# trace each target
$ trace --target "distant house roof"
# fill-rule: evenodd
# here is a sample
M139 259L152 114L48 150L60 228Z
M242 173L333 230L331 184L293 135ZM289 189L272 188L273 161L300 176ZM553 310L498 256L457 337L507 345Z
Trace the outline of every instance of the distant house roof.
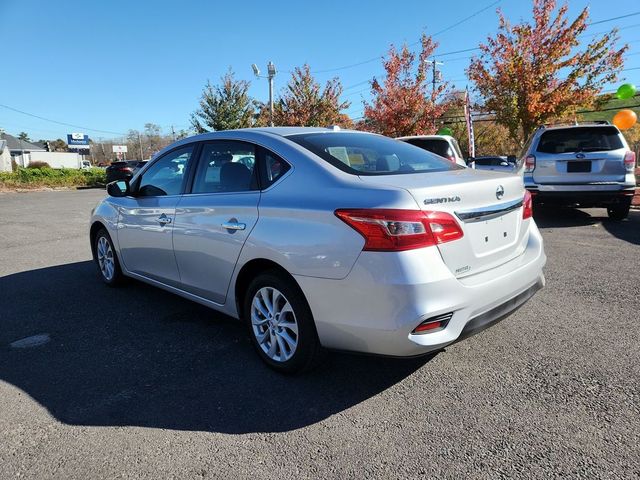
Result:
M2 153L7 146L7 144L6 140L0 139L0 153Z
M5 140L10 151L14 152L25 151L46 151L45 149L35 145L29 142L22 141L15 137L6 133L0 133L0 140Z

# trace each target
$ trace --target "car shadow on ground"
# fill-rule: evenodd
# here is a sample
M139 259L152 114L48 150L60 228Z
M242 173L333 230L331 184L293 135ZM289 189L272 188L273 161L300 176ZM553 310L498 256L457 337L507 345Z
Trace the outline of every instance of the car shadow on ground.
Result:
M609 220L605 209L582 209L562 207L540 206L534 207L534 218L537 224L541 228L558 228L588 226L592 225L599 224L613 236L620 239L633 244L640 245L640 210L633 210L629 213L629 217L623 221L613 221Z
M301 376L282 376L265 367L255 353L240 323L187 300L133 280L124 287L113 289L101 284L92 262L87 261L19 273L0 278L0 379L20 388L45 407L58 421L75 425L111 426L138 426L170 429L235 433L288 431L310 425L372 397L400 381L429 361L429 357L407 360L398 360L332 353L319 369ZM49 334L49 343L29 348L16 348L9 345L17 340L39 334Z

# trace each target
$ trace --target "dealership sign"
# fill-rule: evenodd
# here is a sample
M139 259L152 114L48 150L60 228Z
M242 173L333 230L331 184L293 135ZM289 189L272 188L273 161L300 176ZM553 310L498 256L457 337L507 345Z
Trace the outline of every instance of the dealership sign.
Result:
M113 153L127 153L127 146L125 145L112 145Z
M69 149L73 150L74 149L88 149L90 148L88 135L81 133L72 133L67 135L67 141Z

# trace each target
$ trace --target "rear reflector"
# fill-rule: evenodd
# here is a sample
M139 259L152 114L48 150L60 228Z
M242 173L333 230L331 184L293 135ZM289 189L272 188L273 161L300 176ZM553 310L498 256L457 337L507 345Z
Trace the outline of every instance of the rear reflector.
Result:
M361 234L365 240L364 251L401 251L420 248L453 241L463 237L463 231L453 216L444 212L431 212L416 210L384 209L340 209L335 211L335 215Z
M525 193L523 201L523 219L527 219L532 217L533 215L533 210L532 193L525 189Z
M444 314L429 318L421 323L414 329L412 333L432 333L437 330L441 330L445 328L452 317L453 313L449 311L449 313Z

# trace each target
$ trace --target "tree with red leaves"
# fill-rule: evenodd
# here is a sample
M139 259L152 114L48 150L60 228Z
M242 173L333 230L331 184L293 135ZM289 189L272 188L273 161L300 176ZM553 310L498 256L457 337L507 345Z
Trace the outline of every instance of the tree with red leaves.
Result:
M435 133L435 119L441 116L447 107L445 103L437 101L448 92L448 83L439 81L434 90L430 89L427 72L429 68L427 60L433 53L437 46L430 36L423 34L420 41L421 51L417 56L409 50L406 44L398 51L392 44L386 58L382 60L386 75L382 84L374 77L371 83L372 104L365 102L364 118L359 127L393 137L412 135Z
M588 8L584 9L576 19L571 22L567 19L567 3L560 7L555 15L556 0L533 0L533 23L523 22L512 26L498 9L499 23L498 33L493 37L489 37L486 44L480 44L481 56L473 58L467 72L485 102L485 110L495 112L497 122L507 127L512 138L519 141L528 138L538 125L571 114L581 107L593 106L604 85L614 81L623 65L623 54L628 47L614 48L618 38L616 30L595 38L584 48L580 48L580 36L587 30Z

